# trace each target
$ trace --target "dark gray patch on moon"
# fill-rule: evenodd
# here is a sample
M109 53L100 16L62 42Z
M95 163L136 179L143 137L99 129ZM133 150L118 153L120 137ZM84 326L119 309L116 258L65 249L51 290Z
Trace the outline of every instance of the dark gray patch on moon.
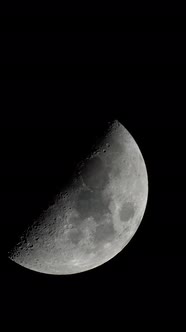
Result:
M115 230L112 222L108 223L101 224L96 227L96 231L94 237L94 239L95 243L99 243L102 242L107 243L105 242L110 241L114 238L115 234Z
M99 221L103 216L104 214L109 213L110 213L109 206L110 199L103 199L102 194L102 193L98 191L94 191L92 192L88 190L83 190L79 195L76 203L75 206L76 209L79 214L79 217L81 220L89 217L94 217L95 221Z
M77 227L82 224L83 221L81 217L77 216L73 216L69 218L69 223L73 225L73 227Z
M111 169L113 176L114 177L118 178L119 177L121 173L121 169L118 167L114 168L112 171Z
M83 234L81 230L77 229L71 229L69 233L68 237L71 241L72 243L77 244L79 243L83 236Z
M125 204L124 202L120 211L120 220L126 222L131 218L134 216L135 212L135 211L133 203L129 202L125 202Z
M124 149L124 144L122 145L116 140L111 138L110 141L110 145L112 148L112 152L122 154L124 154L125 150Z
M86 163L81 175L82 175L83 180L87 187L93 190L97 189L100 190L104 189L108 183L109 180L105 165L104 164L100 158L96 156L96 157L89 159Z

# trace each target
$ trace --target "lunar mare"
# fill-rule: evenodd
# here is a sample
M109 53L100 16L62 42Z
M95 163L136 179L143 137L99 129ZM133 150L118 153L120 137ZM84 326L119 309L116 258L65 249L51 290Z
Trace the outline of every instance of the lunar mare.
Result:
M71 184L57 195L55 203L42 213L38 219L23 233L15 247L9 253L9 258L15 262L31 270L51 274L71 274L86 271L101 265L111 259L123 249L131 239L140 225L146 208L148 193L148 178L144 159L136 142L124 126L117 121L113 121L108 128L102 140L95 146L85 160L77 166L77 173L74 177Z

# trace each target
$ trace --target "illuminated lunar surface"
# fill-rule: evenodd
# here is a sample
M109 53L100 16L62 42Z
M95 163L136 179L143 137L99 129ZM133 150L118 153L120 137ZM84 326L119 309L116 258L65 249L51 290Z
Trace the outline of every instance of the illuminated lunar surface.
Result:
M55 203L42 213L38 219L23 233L15 247L9 253L9 258L15 262L29 269L43 273L52 274L73 274L89 270L101 265L111 259L123 249L131 239L140 225L146 208L148 192L148 180L146 166L138 145L128 131L117 121L113 121L109 126L101 142L97 146L95 145L86 160L77 166L77 172L68 188L63 189L56 197Z

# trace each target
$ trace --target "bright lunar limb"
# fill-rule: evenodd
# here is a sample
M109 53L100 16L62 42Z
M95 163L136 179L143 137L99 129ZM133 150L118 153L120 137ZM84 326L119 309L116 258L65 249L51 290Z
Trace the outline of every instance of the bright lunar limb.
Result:
M109 126L102 140L94 146L90 154L77 168L77 172L68 188L64 188L56 198L55 203L46 210L40 216L21 236L19 241L8 254L11 260L31 270L49 274L73 274L89 270L101 265L111 259L123 249L132 238L141 222L146 208L148 193L148 180L146 166L138 145L130 134L121 123L115 120Z

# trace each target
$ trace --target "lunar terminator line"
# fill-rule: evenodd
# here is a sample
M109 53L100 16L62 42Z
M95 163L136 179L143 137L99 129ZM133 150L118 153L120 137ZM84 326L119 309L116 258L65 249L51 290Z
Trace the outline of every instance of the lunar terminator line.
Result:
M124 126L117 121L113 121L108 127L107 131L98 145L93 147L86 159L77 168L76 174L67 188L62 188L60 193L56 196L55 203L46 210L40 216L21 236L19 241L9 253L9 258L15 262L31 270L49 274L73 274L89 270L101 265L111 259L123 249L132 238L140 224L146 208L148 193L148 178L144 159L136 142Z

